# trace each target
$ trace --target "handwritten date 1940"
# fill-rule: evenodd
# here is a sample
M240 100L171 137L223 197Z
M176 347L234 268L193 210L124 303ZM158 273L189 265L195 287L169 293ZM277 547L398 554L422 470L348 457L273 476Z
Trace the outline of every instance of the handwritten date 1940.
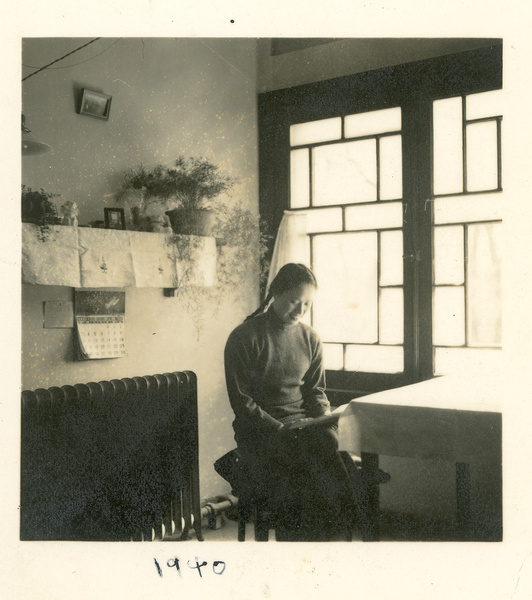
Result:
M195 559L195 564L191 564L188 560L186 565L191 569L196 569L200 578L203 578L202 568L207 567L208 563L204 561L200 563L197 556ZM176 569L180 577L182 577L182 571L180 567L180 560L177 556L166 560L166 566L171 569ZM222 575L226 567L226 562L217 560L212 562L212 572L217 575ZM162 579L163 575L163 571L159 563L155 557L154 560L155 566L158 574Z

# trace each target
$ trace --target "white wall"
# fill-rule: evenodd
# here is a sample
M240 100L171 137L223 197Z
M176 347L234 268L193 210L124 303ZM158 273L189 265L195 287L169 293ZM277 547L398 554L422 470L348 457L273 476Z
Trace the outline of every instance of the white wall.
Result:
M61 194L55 204L74 199L80 208L80 225L103 218L103 207L115 205L112 197L122 173L130 166L171 162L178 155L205 156L240 180L233 195L256 213L258 209L256 98L256 41L247 39L106 39L100 40L22 83L23 111L33 135L53 147L52 153L22 158L22 184ZM126 289L126 358L73 362L73 329L43 329L43 301L73 300L73 288L23 285L22 295L22 389L28 389L182 370L196 371L199 384L200 468L202 498L228 491L228 485L213 471L212 462L233 446L232 413L227 399L223 371L223 348L228 334L256 305L257 295L225 299L216 318L207 314L207 323L199 340L189 315L178 298L164 298L162 289ZM89 39L26 39L23 44L23 65L42 66L86 43ZM105 121L77 114L80 90L83 86L112 96L110 119ZM23 77L36 69L23 68Z

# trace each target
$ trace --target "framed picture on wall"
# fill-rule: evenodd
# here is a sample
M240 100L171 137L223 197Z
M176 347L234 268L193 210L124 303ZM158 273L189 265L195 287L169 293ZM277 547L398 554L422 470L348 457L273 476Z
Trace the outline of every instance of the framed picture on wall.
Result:
M111 104L112 96L86 89L83 89L80 110L80 114L91 116L102 119L107 120L109 119L110 108Z
M124 208L104 208L105 228L108 229L125 230L126 228Z

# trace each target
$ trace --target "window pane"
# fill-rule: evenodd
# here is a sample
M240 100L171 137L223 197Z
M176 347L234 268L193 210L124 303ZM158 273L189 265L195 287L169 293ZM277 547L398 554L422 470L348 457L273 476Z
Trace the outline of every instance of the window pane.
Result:
M403 348L399 346L359 345L348 345L346 348L346 369L354 371L380 373L398 373L403 371L404 367L404 363Z
M472 370L481 368L485 371L495 371L500 368L502 359L502 353L500 350L482 349L458 348L436 348L434 355L434 375L457 374L464 373L470 376Z
M306 214L306 229L307 233L329 232L342 230L342 210L339 206L334 208L329 208L309 210Z
M313 202L314 206L348 203L373 201L377 200L376 187L376 143L374 139L316 147L313 151Z
M502 292L501 288L502 236L502 224L485 224L468 226L468 275L467 284L468 322L468 346L500 346L502 335Z
M468 95L466 98L466 119L469 120L502 115L502 110L503 90L494 90L492 91Z
M345 133L345 137L359 137L401 130L401 107L367 112L346 116L344 125Z
M460 196L445 198L438 198L434 200L434 222L438 224L479 221L497 220L502 218L503 208L503 202L502 193L494 193L492 194L483 194L467 196Z
M377 233L361 233L359 234L337 234L316 236L313 240L313 267L320 287L314 303L313 314L313 325L320 334L324 342L347 342L372 343L377 341L377 305Z
M464 295L464 289L461 285L460 287L442 287L434 288L433 338L433 344L439 346L462 346L465 342L465 318Z
M347 207L345 211L346 230L354 230L394 228L402 227L402 203L398 202L388 202L371 205Z
M290 152L290 204L291 208L299 208L309 206L309 191L310 187L309 174L309 149L299 149Z
M380 199L385 200L402 199L402 141L401 136L382 137L379 142L380 146Z
M449 226L447 227L434 227L434 284L464 284L464 231L463 226Z
M322 142L334 140L341 138L341 117L326 119L298 124L290 126L290 142L292 146L302 145Z
M462 137L463 133L462 126L462 101L461 97L457 97L433 102L433 131L434 171L434 195L463 192L463 158Z
M399 288L386 288L380 290L380 321L379 342L382 344L402 344L404 340L403 313L403 290Z
M402 285L403 281L403 235L401 231L387 231L380 234L380 272L379 283L382 286L397 285Z
M498 157L497 134L497 125L495 121L489 121L468 125L466 129L467 185L467 191L476 191L496 189L498 185Z
M337 344L327 344L323 344L324 358L324 363L325 369L334 370L341 370L344 368L343 359L343 345Z

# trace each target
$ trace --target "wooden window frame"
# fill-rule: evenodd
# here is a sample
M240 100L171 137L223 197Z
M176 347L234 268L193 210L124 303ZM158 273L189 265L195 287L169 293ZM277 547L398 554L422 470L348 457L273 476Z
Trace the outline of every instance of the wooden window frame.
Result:
M433 100L494 90L502 88L502 41L498 44L479 49L385 68L338 78L260 94L258 100L259 140L259 210L270 231L277 232L284 210L289 208L290 182L290 125L316 120L400 106L402 110L404 283L405 371L401 374L383 374L327 371L328 390L339 397L355 397L433 378L432 326L432 114Z

